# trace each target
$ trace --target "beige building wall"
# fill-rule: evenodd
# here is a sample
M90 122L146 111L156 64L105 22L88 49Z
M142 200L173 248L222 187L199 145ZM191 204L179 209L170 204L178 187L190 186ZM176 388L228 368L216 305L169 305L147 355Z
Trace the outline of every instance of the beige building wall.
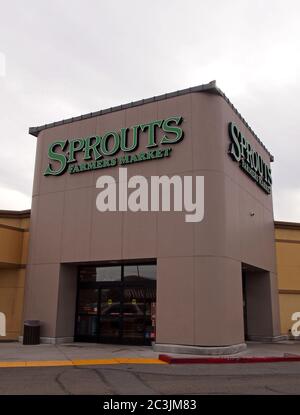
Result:
M296 312L300 312L300 224L284 222L275 222L276 248L277 259L278 279L280 310L281 330L283 334L289 334L293 323L291 319L292 314Z
M6 336L1 336L0 340L17 340L22 331L24 290L26 265L27 261L29 230L30 211L17 212L11 211L0 211L0 312L4 313L6 317Z
M214 86L208 86L208 92L186 91L144 101L89 117L40 128L34 134L38 136L32 205L29 263L26 281L24 318L42 321L41 335L46 341L57 342L72 338L74 331L74 320L66 317L75 312L75 296L76 272L69 270L76 264L115 260L157 259L157 344L204 346L225 346L244 344L244 328L242 277L242 263L263 270L261 284L254 286L249 297L254 311L264 307L265 312L251 327L250 336L273 338L280 334L279 321L272 195L265 194L229 157L228 122L233 121L269 165L271 156L234 108ZM58 139L92 136L157 119L163 119L176 115L183 116L184 139L175 145L169 158L128 165L128 177L138 174L148 177L152 175L205 176L205 216L203 222L186 224L182 212L106 212L101 214L97 212L95 202L98 191L95 186L96 180L100 174L117 175L118 168L108 168L103 171L89 171L73 175L66 173L60 176L43 176L49 161L47 152L49 145ZM146 133L141 133L139 151L145 151ZM264 290L259 297L254 294L262 285ZM78 162L83 157L78 153Z
M0 213L0 253L1 257L0 272L0 310L6 314L7 318L7 335L4 339L17 339L22 331L22 318L25 276L25 269L27 258L29 231L29 217L30 213L29 211L24 214L21 212L4 212ZM282 334L288 334L293 323L291 317L293 313L300 310L300 224L284 222L275 222L276 251L277 263L281 330ZM171 316L165 315L164 318L168 319ZM178 314L177 318L183 317ZM187 264L182 264L185 268ZM189 330L188 325L185 329ZM187 338L190 334L186 333Z

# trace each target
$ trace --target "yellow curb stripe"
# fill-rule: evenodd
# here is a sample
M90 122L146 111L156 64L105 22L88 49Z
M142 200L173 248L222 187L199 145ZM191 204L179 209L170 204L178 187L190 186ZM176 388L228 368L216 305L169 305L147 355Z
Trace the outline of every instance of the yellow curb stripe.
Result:
M3 367L3 368L10 367L26 367L26 362L0 362L0 368Z
M70 361L30 361L26 362L26 367L47 367L64 366L73 366L72 362Z
M74 360L73 359L72 364L76 366L81 365L100 365L104 364L105 365L115 364L119 363L115 360L117 359L88 359L86 360Z
M71 366L81 366L85 365L89 366L96 365L126 364L167 364L167 363L158 359L144 358L115 358L111 359L83 359L69 360L47 361L31 361L23 362L13 361L7 362L0 362L0 368L25 367L48 367Z

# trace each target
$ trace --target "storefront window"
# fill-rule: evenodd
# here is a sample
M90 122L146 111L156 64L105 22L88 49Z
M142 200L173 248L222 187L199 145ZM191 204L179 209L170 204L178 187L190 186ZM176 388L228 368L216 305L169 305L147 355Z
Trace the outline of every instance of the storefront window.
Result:
M83 282L92 282L96 281L96 268L94 267L88 267L86 268L81 268L80 271L80 281Z
M78 287L78 298L76 326L76 340L81 341L95 341L107 343L142 344L149 344L155 340L156 312L156 265L145 264L135 265L123 264L115 265L84 266L80 268Z
M80 281L83 282L101 282L120 281L121 279L121 266L110 266L106 267L89 267L81 268L80 271Z
M121 266L111 266L107 267L100 267L96 268L97 272L97 277L96 281L102 282L103 281L107 281L105 282L112 281L120 281L121 279Z
M81 289L79 293L78 312L81 314L97 315L98 309L98 290L96 289Z
M95 336L97 332L98 308L98 289L85 289L87 288L79 290L78 305L78 315L77 320L76 331L77 335L86 336Z
M125 266L124 267L124 278L126 281L147 280L156 280L156 265L127 265Z

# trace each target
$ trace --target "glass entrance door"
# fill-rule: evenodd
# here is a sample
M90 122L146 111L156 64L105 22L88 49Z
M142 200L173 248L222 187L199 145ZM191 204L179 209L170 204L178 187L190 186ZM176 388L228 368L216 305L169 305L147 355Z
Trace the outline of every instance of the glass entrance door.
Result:
M120 287L112 287L108 288L99 288L100 292L99 323L99 341L105 343L119 343L121 340L122 312L121 311L121 291Z
M155 339L155 324L156 294L155 265L132 266L123 265L108 267L83 267L79 274L75 336L75 341L84 341L120 344L151 344Z
M129 344L133 343L135 344L144 342L145 330L145 306L144 301L143 288L139 287L126 287L124 290L123 315L123 341Z
M90 288L81 288L78 293L77 317L76 326L76 331L75 335L78 336L87 341L96 341L98 333L98 312L99 290Z

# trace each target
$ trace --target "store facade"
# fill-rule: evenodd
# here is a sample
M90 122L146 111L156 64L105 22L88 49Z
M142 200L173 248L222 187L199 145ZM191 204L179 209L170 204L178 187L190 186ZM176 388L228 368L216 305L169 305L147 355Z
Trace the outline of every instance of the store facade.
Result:
M134 344L153 344L156 350L228 353L244 349L246 339L278 340L280 335L270 164L272 156L214 82L197 87L30 129L30 133L37 137L37 147L31 216L29 254L26 279L24 319L39 319L42 323L42 341L54 343L77 340ZM181 179L183 184L186 177L203 178L203 202L198 212L188 215L186 211L154 209L125 210L120 188L124 188L124 168L128 180L138 175L151 182L153 176ZM104 176L109 177L117 194L115 210L99 211L100 183ZM167 188L160 187L161 198ZM145 191L138 198L144 198Z

